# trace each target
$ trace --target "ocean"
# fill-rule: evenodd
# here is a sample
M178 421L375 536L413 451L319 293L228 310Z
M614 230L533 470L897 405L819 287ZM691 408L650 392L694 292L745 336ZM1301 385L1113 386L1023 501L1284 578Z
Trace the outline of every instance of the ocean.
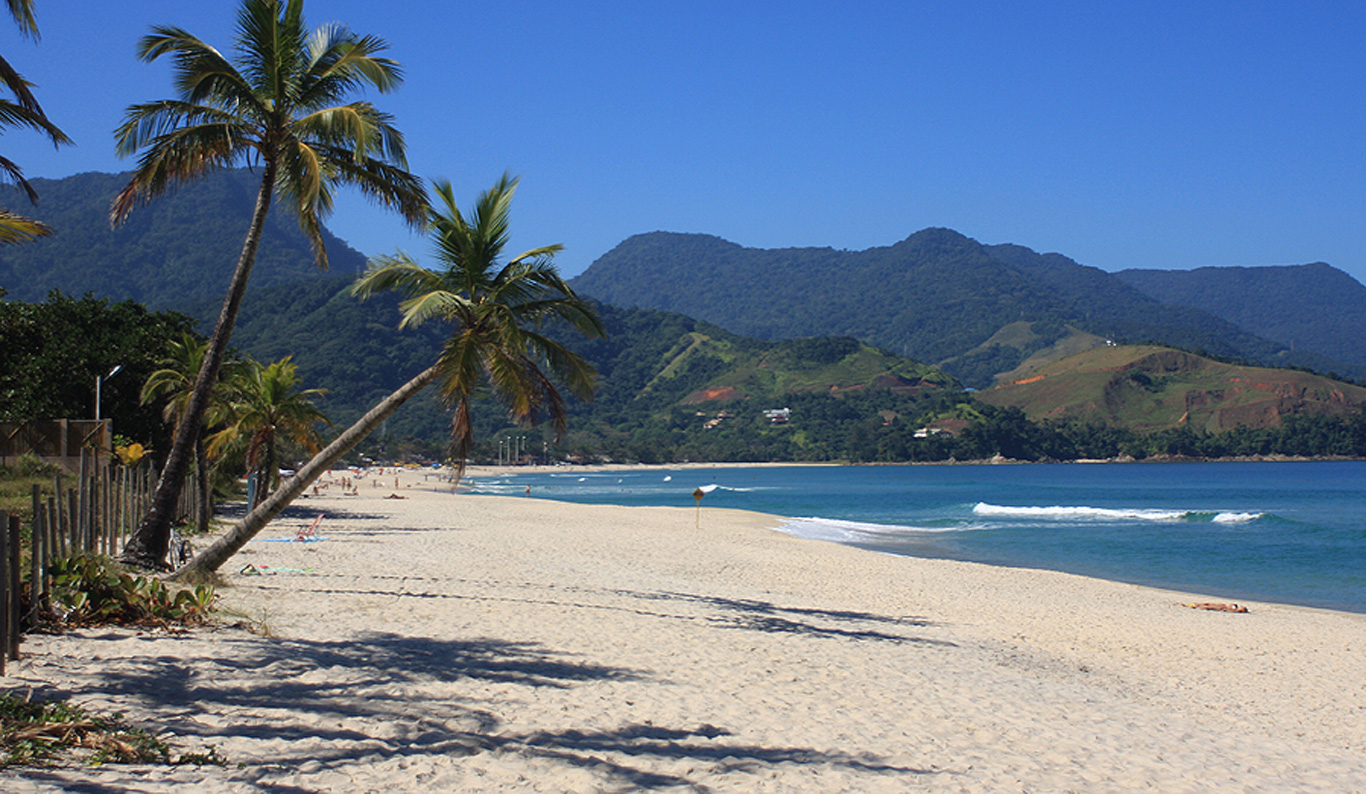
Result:
M1018 567L1050 569L1106 579L1207 594L1228 600L1276 602L1366 613L1366 462L1296 462L1290 463L1076 464L1001 465L660 468L612 472L517 473L468 481L475 493L523 495L529 485L535 497L573 502L644 506L695 506L694 489L704 489L702 522L707 508L742 509L783 516L783 532L899 555L946 558Z

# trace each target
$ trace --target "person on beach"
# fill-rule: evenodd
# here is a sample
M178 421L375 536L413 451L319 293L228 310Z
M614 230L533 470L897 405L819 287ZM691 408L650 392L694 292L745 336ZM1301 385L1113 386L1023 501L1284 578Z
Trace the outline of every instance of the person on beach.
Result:
M1196 609L1218 611L1232 613L1248 613L1248 608L1237 604L1204 602L1206 603L1192 603L1182 604L1187 607Z

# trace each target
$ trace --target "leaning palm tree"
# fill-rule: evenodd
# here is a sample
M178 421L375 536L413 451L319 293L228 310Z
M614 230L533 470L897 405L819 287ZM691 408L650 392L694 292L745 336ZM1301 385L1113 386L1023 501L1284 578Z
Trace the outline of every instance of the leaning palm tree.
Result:
M567 419L564 400L551 375L580 396L591 396L597 372L580 356L537 330L543 320L558 316L589 336L603 336L604 330L590 306L578 298L560 276L552 257L563 248L558 244L525 251L504 265L499 262L508 238L508 215L518 181L505 174L496 185L478 198L473 217L466 219L458 208L450 183L442 181L433 186L444 207L432 211L429 223L441 271L425 269L404 253L375 258L352 292L363 298L393 288L405 294L400 329L436 319L451 324L452 334L444 344L438 363L437 385L444 400L453 407L452 450L460 475L474 442L472 402L479 393L490 391L506 406L515 421L525 424L548 418L562 435Z
M280 197L311 241L319 267L327 267L321 221L332 209L335 191L346 184L396 210L415 226L425 219L426 197L420 181L406 171L403 137L387 115L365 101L341 102L348 94L367 85L386 93L402 82L398 63L379 55L386 47L383 41L334 24L309 31L302 18L302 0L243 0L237 20L236 58L230 59L181 28L159 26L140 41L138 53L145 62L171 57L178 98L131 106L115 135L120 156L141 153L130 183L113 199L111 222L120 223L137 205L218 168L246 163L260 166L261 183L244 244L212 337L150 509L120 556L123 562L149 568L164 567L174 506L185 479L192 450L242 301L273 197Z
M283 486L176 574L197 577L213 572L261 530L291 502L404 403L428 385L435 383L453 410L453 447L460 474L473 441L471 399L486 388L504 402L513 418L525 423L547 416L562 435L566 422L564 400L554 383L560 381L579 397L591 399L597 373L584 358L541 332L541 323L558 317L588 337L604 337L604 330L591 305L578 297L560 276L552 261L560 245L531 249L502 265L501 256L508 237L508 214L517 182L505 175L494 188L479 196L472 219L461 214L449 183L438 182L434 188L444 207L430 210L429 227L442 271L424 269L404 254L376 259L352 291L363 298L381 290L398 289L408 295L401 305L401 328L435 320L450 325L450 334L435 364L417 375L348 428Z
M72 143L70 139L49 120L31 91L33 84L22 77L4 58L0 56L0 84L12 97L0 98L0 128L24 127L36 130L51 140L55 146ZM52 230L42 223L4 209L0 209L0 244L25 242L51 234ZM37 39L39 35L31 0L8 0L8 9L22 33ZM23 190L30 202L37 204L38 196L32 185L25 179L21 168L11 160L0 156L0 180L15 184Z
M278 446L282 440L299 444L312 455L322 447L317 425L332 422L312 404L312 399L325 393L321 388L301 389L296 365L289 356L265 366L249 357L242 371L227 390L227 425L209 439L208 453L215 455L239 440L244 442L247 471L256 475L259 487L256 493L257 504L279 483Z

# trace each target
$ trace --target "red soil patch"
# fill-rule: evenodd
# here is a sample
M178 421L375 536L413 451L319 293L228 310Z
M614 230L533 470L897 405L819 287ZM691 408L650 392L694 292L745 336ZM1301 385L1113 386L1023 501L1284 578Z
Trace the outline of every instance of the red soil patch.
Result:
M689 395L682 401L682 405L692 405L712 401L726 401L742 399L744 395L734 387L723 386L699 390Z

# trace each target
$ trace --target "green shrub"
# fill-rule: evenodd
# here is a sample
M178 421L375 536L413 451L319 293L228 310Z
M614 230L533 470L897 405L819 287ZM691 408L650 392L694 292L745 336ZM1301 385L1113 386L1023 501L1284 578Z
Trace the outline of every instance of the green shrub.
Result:
M202 585L173 592L160 580L126 572L109 558L101 556L82 555L52 561L52 599L61 621L68 625L81 626L111 624L196 624L204 622L211 612L215 594L212 585Z

